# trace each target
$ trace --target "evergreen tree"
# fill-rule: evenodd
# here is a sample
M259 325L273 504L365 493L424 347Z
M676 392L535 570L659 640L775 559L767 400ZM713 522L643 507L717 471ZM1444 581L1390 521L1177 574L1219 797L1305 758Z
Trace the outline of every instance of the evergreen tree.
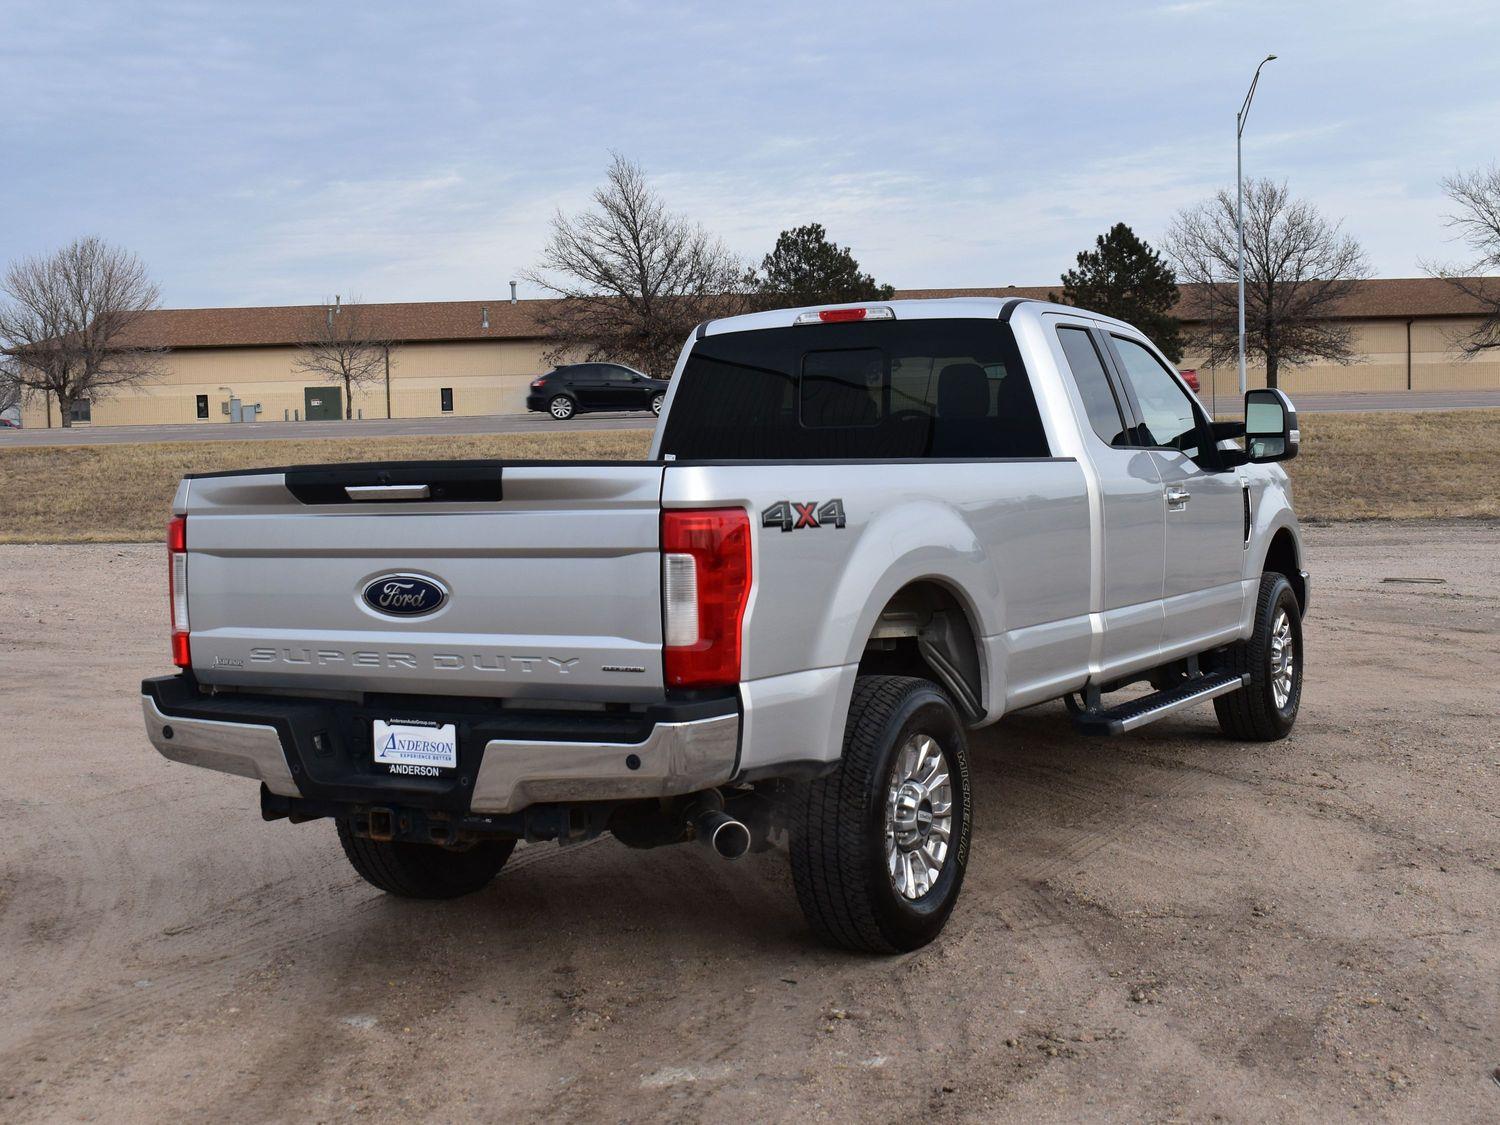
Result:
M1077 267L1061 275L1064 302L1126 321L1143 331L1173 363L1181 361L1182 349L1180 322L1171 314L1180 297L1174 271L1150 245L1138 238L1125 223L1117 223L1105 234L1096 239L1095 249L1077 254Z
M850 251L829 241L821 224L814 223L781 232L772 252L763 259L757 287L767 305L796 306L890 299L894 291L891 286L878 284L870 274L864 273Z

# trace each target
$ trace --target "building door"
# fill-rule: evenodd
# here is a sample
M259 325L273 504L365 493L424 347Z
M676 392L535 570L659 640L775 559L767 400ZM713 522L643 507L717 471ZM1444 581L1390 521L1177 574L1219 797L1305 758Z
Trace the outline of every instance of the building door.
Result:
M343 418L342 392L340 387L305 387L305 408L304 417L308 420L337 420Z

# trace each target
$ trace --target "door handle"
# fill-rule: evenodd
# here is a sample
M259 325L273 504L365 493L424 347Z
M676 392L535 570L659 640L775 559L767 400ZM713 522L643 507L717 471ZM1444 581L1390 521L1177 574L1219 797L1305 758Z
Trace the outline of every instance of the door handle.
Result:
M1166 499L1169 510L1179 511L1184 510L1191 498L1191 493L1185 488L1173 487L1166 490Z

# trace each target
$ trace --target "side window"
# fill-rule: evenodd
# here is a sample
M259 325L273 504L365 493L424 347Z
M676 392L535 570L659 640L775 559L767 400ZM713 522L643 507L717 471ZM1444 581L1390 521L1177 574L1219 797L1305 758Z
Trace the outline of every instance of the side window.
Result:
M1057 333L1092 428L1105 443L1114 446L1126 446L1130 444L1122 413L1102 359L1089 331L1079 327L1058 326Z
M1192 456L1197 454L1200 439L1198 417L1188 394L1151 352L1137 342L1124 337L1112 336L1112 342L1138 404L1142 420L1143 441L1154 446L1180 450Z

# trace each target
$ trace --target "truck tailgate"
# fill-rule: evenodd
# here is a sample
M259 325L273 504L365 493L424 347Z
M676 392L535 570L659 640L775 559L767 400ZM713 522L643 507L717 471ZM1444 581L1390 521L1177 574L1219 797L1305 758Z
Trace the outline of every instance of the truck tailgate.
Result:
M551 464L440 462L429 465L332 466L317 470L277 470L188 478L179 489L175 510L187 516L188 582L193 670L201 683L249 687L525 698L648 701L663 697L659 500L663 466L643 463ZM444 595L435 609L404 618L378 608L380 582L404 576L428 582L429 601ZM369 492L390 479L409 483L405 492ZM475 481L500 498L473 499Z

